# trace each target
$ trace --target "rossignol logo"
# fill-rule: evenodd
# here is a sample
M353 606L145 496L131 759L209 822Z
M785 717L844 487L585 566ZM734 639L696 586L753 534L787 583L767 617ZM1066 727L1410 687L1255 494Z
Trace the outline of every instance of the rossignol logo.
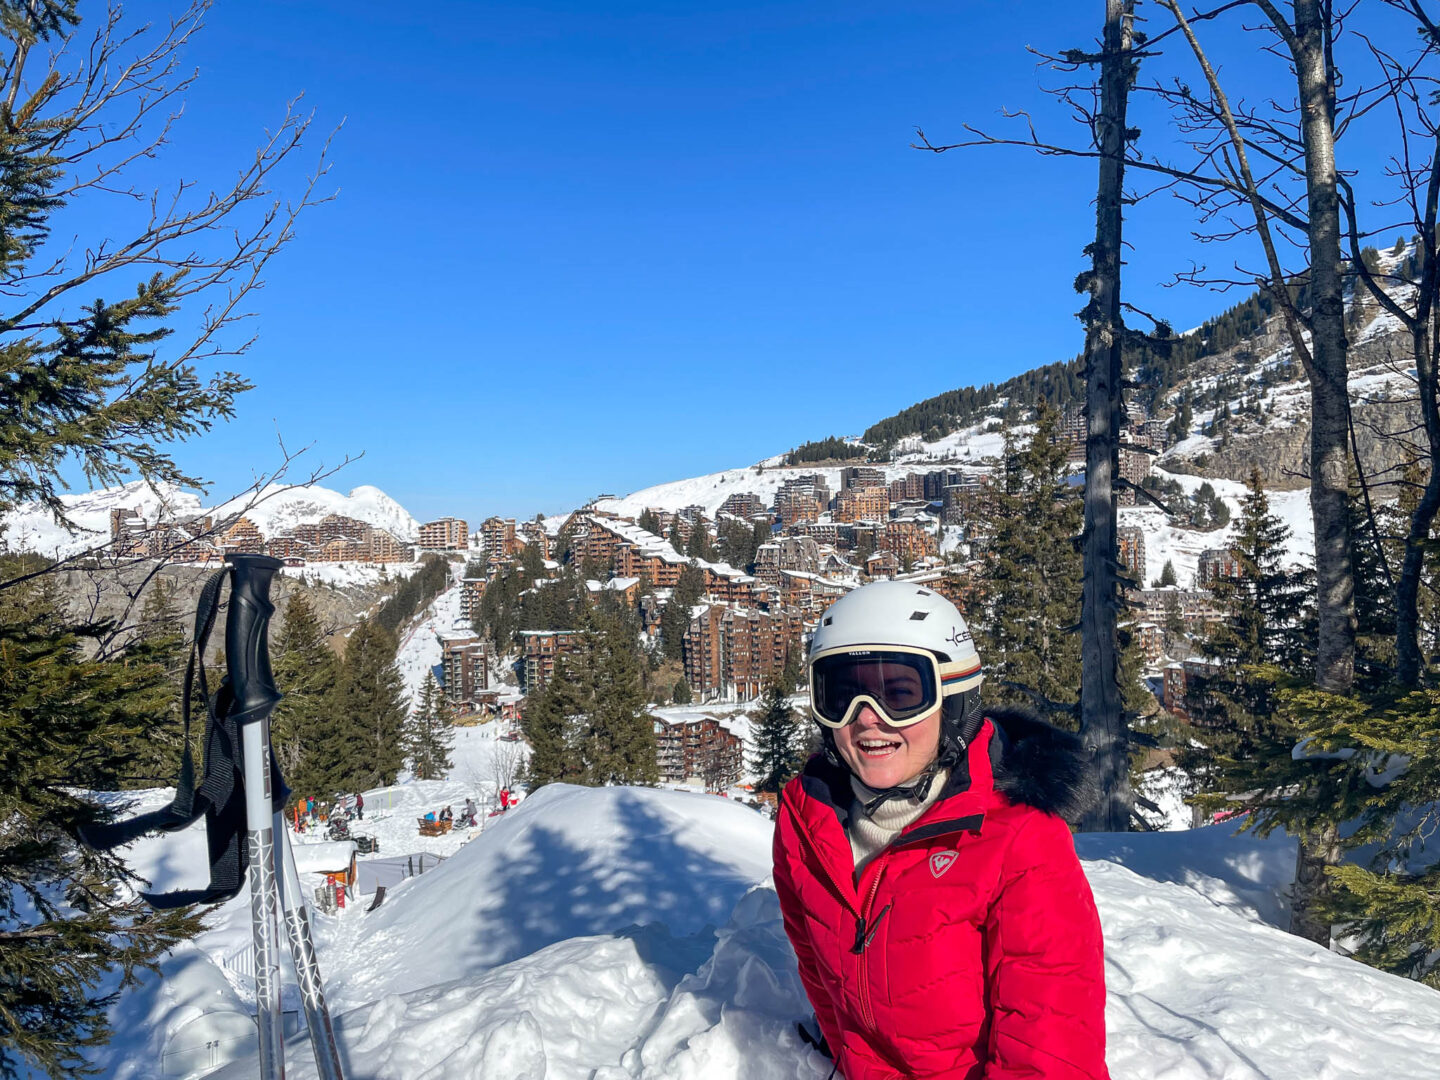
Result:
M941 851L930 855L929 862L931 873L937 879L943 875L957 859L957 853L953 851Z

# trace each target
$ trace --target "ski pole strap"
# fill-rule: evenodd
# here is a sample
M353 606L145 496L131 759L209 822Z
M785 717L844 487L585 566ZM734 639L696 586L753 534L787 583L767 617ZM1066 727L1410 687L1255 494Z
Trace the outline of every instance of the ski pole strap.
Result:
M177 832L205 816L210 879L205 889L139 894L156 910L222 902L239 893L248 860L244 839L246 824L244 789L238 778L238 762L242 752L240 729L228 676L211 695L205 670L204 653L218 614L220 591L231 570L230 566L217 571L204 585L197 607L195 630L186 673L182 699L183 751L175 798L166 807L128 820L87 826L81 830L81 840L94 849L107 850L127 844L150 832ZM196 679L206 706L204 774L197 789L194 782L194 762L190 744L191 708ZM271 790L282 806L287 792L271 752Z
M204 807L196 807L195 771L190 735L193 688L198 664L201 689L207 700L207 718L205 736L207 774L210 768L214 720L214 711L209 704L208 687L204 671L203 654L218 611L220 590L230 570L225 567L212 575L204 586L198 603L195 626L182 692L182 758L174 799L164 807L128 820L87 825L81 831L81 839L87 846L99 850L109 850L129 843L152 831L174 831L190 826L204 811Z

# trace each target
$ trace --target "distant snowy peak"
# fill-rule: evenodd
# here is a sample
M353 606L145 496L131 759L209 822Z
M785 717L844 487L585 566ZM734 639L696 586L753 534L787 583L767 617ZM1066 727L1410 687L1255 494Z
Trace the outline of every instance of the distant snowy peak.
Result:
M137 510L146 521L185 519L206 513L222 518L243 513L269 538L286 533L303 524L315 523L332 513L353 518L391 532L402 540L414 541L420 523L393 499L374 486L360 485L346 494L316 486L271 485L259 492L250 492L209 509L199 494L164 485L155 488L138 481L114 487L60 497L66 513L76 527L74 533L59 526L46 509L37 504L25 504L0 518L4 544L13 550L31 551L51 557L66 557L86 550L109 540L111 510L125 509Z
M347 495L322 487L271 485L258 494L247 494L218 507L212 512L221 517L243 512L268 537L291 532L297 525L314 523L331 514L353 518L384 529L405 540L414 540L420 525L400 504L376 487L364 484L353 489Z

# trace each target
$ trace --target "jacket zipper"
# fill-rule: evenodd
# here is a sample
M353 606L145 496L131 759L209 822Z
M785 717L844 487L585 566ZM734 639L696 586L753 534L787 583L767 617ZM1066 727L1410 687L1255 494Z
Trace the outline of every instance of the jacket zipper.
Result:
M873 1014L868 973L868 964L866 948L878 928L880 920L889 909L889 905L867 926L867 915L874 900L883 870L884 853L877 858L881 865L875 867L870 889L862 904L861 914L857 920L856 937L852 952L859 956L858 979L862 1019L871 1032L876 1030Z

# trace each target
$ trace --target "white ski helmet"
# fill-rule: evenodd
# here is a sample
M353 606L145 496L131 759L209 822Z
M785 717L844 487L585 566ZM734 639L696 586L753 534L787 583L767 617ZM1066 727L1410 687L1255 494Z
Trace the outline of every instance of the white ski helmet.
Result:
M822 617L810 643L810 656L841 647L899 645L920 648L935 654L948 674L961 674L961 685L946 685L947 693L979 687L981 662L971 633L957 606L930 588L911 582L887 580L864 585L836 601Z
M842 726L848 717L840 715L845 703L824 706L836 714L827 718L816 697L816 661L828 662L852 651L858 654L891 648L922 651L934 657L937 677L929 685L938 685L935 703L943 706L947 740L961 750L968 742L979 719L979 688L982 680L981 662L970 631L956 605L933 590L914 582L882 581L866 585L837 600L822 617L811 639L808 663L812 691L811 716L826 729Z

